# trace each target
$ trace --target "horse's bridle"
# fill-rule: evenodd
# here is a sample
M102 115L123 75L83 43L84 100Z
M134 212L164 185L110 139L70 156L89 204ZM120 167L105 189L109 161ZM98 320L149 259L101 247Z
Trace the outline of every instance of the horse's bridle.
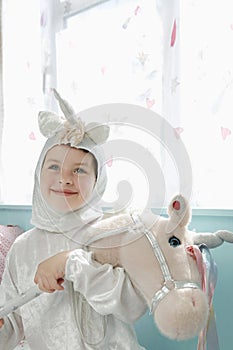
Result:
M143 233L149 242L153 250L155 256L160 266L162 274L164 278L164 282L161 288L157 291L154 294L151 301L150 312L151 313L155 310L161 300L171 291L175 289L181 289L188 288L197 289L201 289L200 285L195 282L191 281L177 281L173 279L163 253L155 237L151 231L147 228L138 215L130 214L135 226L129 225L123 227L104 232L94 237L87 242L86 245L87 246L97 241L106 237L113 236L122 233L122 232L133 231L137 233Z
M196 289L201 289L200 285L195 282L189 281L177 281L173 279L166 261L163 253L155 237L151 231L145 226L138 216L132 215L133 220L137 226L137 227L141 226L142 230L149 242L153 250L154 254L157 259L161 269L162 274L164 278L164 283L162 287L154 294L151 301L150 312L151 314L155 310L161 300L164 299L169 292L175 289L191 288Z

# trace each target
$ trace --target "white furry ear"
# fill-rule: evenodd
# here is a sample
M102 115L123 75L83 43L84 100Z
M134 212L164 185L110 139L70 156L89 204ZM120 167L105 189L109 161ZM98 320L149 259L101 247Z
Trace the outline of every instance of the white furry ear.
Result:
M92 122L94 123L89 123L85 128L85 134L90 138L97 144L99 144L104 143L107 139L108 138L110 129L108 125L100 124L101 123Z
M57 115L51 112L45 111L40 111L38 117L39 129L43 136L47 137L45 138L50 138L52 137L61 130L63 129L65 120L64 118Z
M80 118L78 118L70 104L60 96L61 95L53 88L54 96L58 101L61 109L64 114L64 117L61 117L49 111L41 112L39 114L39 127L41 132L45 137L50 138L59 133L61 143L70 143L74 146L81 142L86 135L96 144L104 143L107 139L109 135L110 129L108 125L101 124L96 122L90 123L86 126L85 125Z
M182 227L186 226L189 222L191 216L189 203L187 201L182 195L176 195L171 201L168 207L169 222L168 223L167 228L167 232L170 232L175 229L178 225Z

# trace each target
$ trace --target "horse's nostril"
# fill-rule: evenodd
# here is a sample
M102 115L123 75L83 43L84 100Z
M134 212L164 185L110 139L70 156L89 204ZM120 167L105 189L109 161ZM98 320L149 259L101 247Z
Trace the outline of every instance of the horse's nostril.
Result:
M192 256L195 256L194 248L191 244L190 246L187 246L186 249L187 253Z

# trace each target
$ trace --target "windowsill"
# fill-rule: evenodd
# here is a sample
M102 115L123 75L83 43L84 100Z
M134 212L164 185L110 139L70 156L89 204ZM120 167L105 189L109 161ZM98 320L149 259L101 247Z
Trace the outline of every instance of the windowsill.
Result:
M192 216L211 216L232 217L233 219L233 209L218 209L210 208L212 209L204 208L193 208L192 211ZM32 209L32 205L16 205L4 204L0 204L0 211L5 210L29 211ZM153 212L156 214L162 215L166 215L167 211L166 207L161 209L157 208L153 208Z
M25 211L25 210L27 211L32 209L32 205L16 205L4 204L0 204L0 211L3 210L20 210Z
M219 217L217 216L226 217L232 217L233 219L233 209L223 209L205 208L192 208L192 216L208 216ZM160 209L155 208L153 211L154 211L154 213L162 215L166 215L167 214L167 210L166 208Z

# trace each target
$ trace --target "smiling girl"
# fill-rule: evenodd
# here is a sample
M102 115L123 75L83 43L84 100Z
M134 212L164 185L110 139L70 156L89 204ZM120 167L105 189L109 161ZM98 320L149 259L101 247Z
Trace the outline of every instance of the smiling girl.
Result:
M109 129L106 125L93 124L85 126L81 120L76 118L71 108L55 91L55 95L66 118L61 118L50 112L39 113L39 123L42 134L48 138L39 158L35 173L32 213L32 223L35 227L20 236L14 243L8 255L1 287L5 290L6 301L24 292L36 283L44 293L0 321L0 349L11 350L25 337L30 348L34 350L93 350L137 350L143 348L138 344L132 323L146 311L145 302L134 287L122 268L107 264L101 265L92 259L92 253L83 249L90 236L90 229L97 220L101 220L103 215L100 205L100 200L105 190L107 180L104 165L104 156L100 144L107 140Z

